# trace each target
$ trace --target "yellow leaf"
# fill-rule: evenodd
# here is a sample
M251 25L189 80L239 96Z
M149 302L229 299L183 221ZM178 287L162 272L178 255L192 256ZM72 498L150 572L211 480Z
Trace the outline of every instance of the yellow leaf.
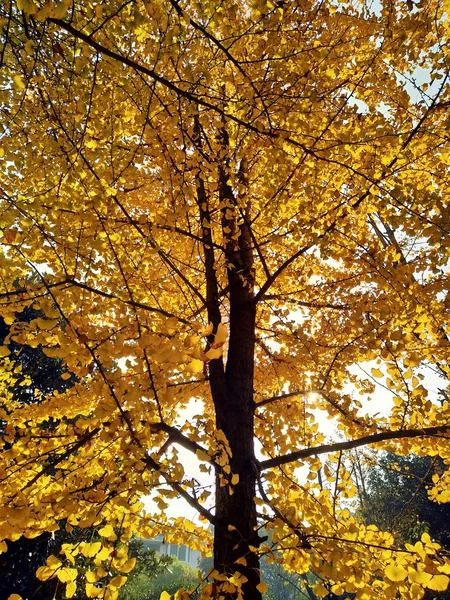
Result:
M202 372L204 368L204 362L198 359L193 359L189 364L187 368L191 373L198 373Z
M195 525L191 521L185 520L183 524L184 526L184 530L190 533L193 533L195 530Z
M209 462L211 459L211 458L207 452L203 450L199 449L197 451L196 449L196 454L197 458L201 461Z
M328 595L329 593L328 591L322 583L320 583L313 587L314 594L320 598L321 598Z
M56 326L58 322L56 319L50 320L49 319L37 318L36 323L39 328L43 330L50 330L54 328Z
M67 348L55 347L43 347L42 350L46 356L53 358L64 358L68 353L69 352Z
M163 591L160 596L160 599L158 600L170 600L171 596L167 591Z
M30 39L25 43L24 48L25 52L29 55L31 55L33 52L34 43L33 40Z
M240 557L234 562L237 564L239 564L245 566L247 565L247 561L246 561L245 557Z
M17 74L18 75L15 75L13 79L15 88L20 91L24 90L25 88L25 84L21 76Z
M98 530L98 534L102 537L106 537L104 538L110 537L114 535L114 531L113 527L109 524Z
M86 583L86 594L88 598L95 598L101 596L104 592L103 588L98 588L90 583Z
M388 578L395 582L402 581L406 578L408 574L406 570L402 567L398 566L392 563L386 567L385 572Z
M11 353L7 346L0 346L0 358L3 358L9 356Z
M377 368L372 368L371 370L372 376L376 378L380 378L384 376L382 371Z
M134 569L136 562L136 558L134 557L132 558L131 558L121 566L117 569L121 572L124 573L129 573Z
M76 591L76 583L75 581L71 581L67 584L65 594L66 592L66 598L72 598L74 595Z
M201 331L201 335L204 337L206 337L212 334L213 330L213 323L210 322L206 328L205 328Z
M62 568L57 570L56 573L56 578L63 583L67 583L76 579L78 573L77 569L76 569L64 567Z
M211 347L205 354L206 357L210 360L219 359L222 355L222 348L220 347L214 348L216 347Z
M267 591L267 586L264 582L260 582L256 587L259 592L263 594L264 593Z
M80 544L80 550L84 557L92 557L96 556L101 549L103 543L99 542L94 542L92 543L84 543Z
M103 547L99 553L97 554L96 559L102 561L107 559L111 553L112 549L107 547Z
M233 485L237 485L239 482L239 474L233 474L231 480L231 484Z
M7 600L22 600L22 597L19 595L14 593L14 594L9 595Z
M62 562L55 556L54 555L50 555L47 559L46 562L47 566L48 566L54 569L60 568L62 566Z
M423 585L427 585L430 580L431 580L432 576L431 574L427 573L424 571L410 571L408 574L410 580L414 583L420 584Z
M47 566L42 566L37 569L36 573L36 577L40 580L42 581L46 581L54 576L55 570Z
M440 572L448 575L449 573L450 575L450 560L447 559L445 563L439 566L439 570Z
M227 338L227 330L224 324L223 323L219 323L216 334L215 333L214 341L212 345L213 348L218 348L220 347L226 342Z
M128 578L125 576L117 576L113 578L112 578L110 582L110 586L114 588L118 589L123 586L126 582Z
M445 591L447 588L449 584L449 578L448 576L443 574L438 574L440 575L434 575L430 581L427 585L428 588L433 590L436 591Z

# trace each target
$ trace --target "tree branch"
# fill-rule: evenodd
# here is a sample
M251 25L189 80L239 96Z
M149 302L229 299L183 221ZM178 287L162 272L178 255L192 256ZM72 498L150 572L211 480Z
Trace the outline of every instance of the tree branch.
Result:
M217 520L213 514L205 508L184 489L181 484L172 481L170 477L162 468L151 456L147 456L144 460L145 464L153 470L160 473L163 477L168 485L178 493L187 503L212 524L216 524Z
M424 428L421 430L398 430L381 432L353 440L324 445L313 448L305 448L285 455L262 461L258 464L261 471L293 462L316 455L342 451L385 441L419 437L430 437L446 433L450 431L450 424Z
M297 396L306 396L310 394L317 393L321 393L314 390L307 391L303 390L303 391L290 392L276 396L273 396L255 403L257 409L268 404L281 400Z
M63 283L67 283L103 297L118 301L124 304L129 305L135 308L139 308L150 312L154 312L170 318L175 318L179 321L185 324L190 324L190 322L182 317L179 317L171 313L159 308L149 306L147 304L136 301L122 299L112 293L103 291L83 283L71 278L67 278Z
M197 451L206 452L205 448L204 448L199 444L191 440L186 436L180 432L177 428L169 425L165 423L160 422L158 423L150 423L149 425L151 432L162 431L167 433L169 437L169 441L177 443L181 446L195 454Z

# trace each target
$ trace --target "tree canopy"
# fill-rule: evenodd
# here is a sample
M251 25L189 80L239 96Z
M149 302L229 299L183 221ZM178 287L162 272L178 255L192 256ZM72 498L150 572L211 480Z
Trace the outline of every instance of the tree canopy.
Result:
M46 356L62 358L76 385L27 407L8 396L9 375L2 375L5 398L0 418L6 422L0 459L0 537L8 541L56 530L63 519L69 527L96 527L103 542L66 546L37 571L42 580L56 577L74 597L79 556L93 560L85 595L115 600L134 564L117 540L160 535L214 554L214 571L203 585L202 598L261 599L259 556L278 551L287 570L317 575L316 596L351 594L358 598L421 598L425 589L441 591L449 584L450 562L427 533L415 545L397 546L391 534L357 522L347 507L355 491L344 459L346 450L371 444L400 454L439 455L446 466L450 457L448 400L437 404L427 370L445 391L449 372L449 83L449 1L225 0L108 0L11 0L0 5L1 205L0 311L10 330L0 351L7 362L12 343L42 347ZM201 521L166 517L164 507L177 496L197 511ZM180 447L214 475L214 491L191 476ZM441 503L449 500L449 472L443 469L430 493ZM161 511L143 511L142 498L151 492ZM30 306L42 315L24 324L19 314ZM341 434L327 439L326 422L332 422ZM321 458L327 457L327 484L323 481ZM195 401L201 407L193 417L187 411ZM385 387L393 400L380 401ZM270 542L257 532L264 525ZM123 573L108 580L110 569Z

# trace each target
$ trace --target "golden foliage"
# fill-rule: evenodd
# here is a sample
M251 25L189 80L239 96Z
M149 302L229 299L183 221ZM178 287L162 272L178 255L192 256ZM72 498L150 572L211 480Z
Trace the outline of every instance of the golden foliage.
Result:
M439 546L425 536L410 548L396 548L392 535L361 524L347 507L356 492L345 451L371 443L400 453L438 454L448 463L449 401L438 404L425 369L435 370L444 389L449 372L449 68L449 5L436 0L414 2L312 1L195 2L172 0L121 2L17 0L0 7L1 48L0 231L0 311L11 332L0 349L2 390L13 378L8 346L12 342L42 347L47 356L61 358L77 379L75 387L30 406L21 406L5 392L0 403L4 446L0 458L0 538L10 540L56 530L62 520L70 527L97 527L102 541L65 549L39 569L41 579L56 577L67 586L67 598L75 595L76 556L93 560L85 591L88 598L116 598L126 575L105 583L110 563L122 574L133 569L132 560L116 551L116 541L126 542L134 532L149 538L158 533L204 551L211 547L209 531L185 519L164 516L170 499L180 497L198 510L201 519L214 522L210 495L189 473L176 448L182 446L201 462L201 471L217 471L217 486L232 496L247 484L226 434L216 426L215 372L223 363L238 376L239 366L228 361L237 311L232 302L233 284L256 305L252 383L255 436L263 458L255 462L256 504L266 521L271 543L250 545L231 573L212 572L203 595L246 593L248 554L269 555L278 549L288 570L320 574L316 595L353 593L358 599L421 598L426 587L439 592L447 587L450 567ZM448 473L440 473L430 494L439 501L449 501ZM319 414L332 421L346 440L328 444ZM383 387L391 392L392 409L372 410ZM31 305L43 315L27 323L16 321L17 313ZM156 514L143 512L142 495L155 494ZM192 414L193 399L202 402L197 414ZM239 419L239 410L230 407L230 419ZM298 474L299 460L308 474Z

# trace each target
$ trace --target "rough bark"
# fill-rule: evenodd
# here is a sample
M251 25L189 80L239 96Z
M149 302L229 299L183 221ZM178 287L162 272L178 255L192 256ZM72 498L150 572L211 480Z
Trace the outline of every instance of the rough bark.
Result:
M236 240L238 207L228 182L227 164L219 166L219 192L222 208L222 225L228 233L228 241L225 251L228 262L228 279L230 310L230 332L227 361L224 377L224 394L213 396L215 407L217 428L225 433L231 452L230 467L233 474L239 475L239 481L230 494L229 486L220 486L220 473L217 474L216 489L216 515L217 521L214 538L214 565L218 572L232 574L237 570L249 580L242 587L245 600L261 600L261 594L256 587L260 581L258 556L249 548L258 546L256 507L254 502L256 479L254 448L254 408L253 387L256 307L253 290L254 278L250 231L246 217L239 226L239 234ZM222 133L224 146L228 141L225 129ZM235 564L243 556L247 564Z
M230 332L226 368L222 358L212 360L209 364L209 382L216 415L216 427L225 434L231 452L230 463L231 473L239 475L239 482L233 486L221 484L222 476L229 480L230 474L216 471L216 498L214 544L214 568L220 573L232 575L237 571L247 579L242 588L245 600L261 600L261 594L256 587L260 581L258 556L249 547L258 547L256 508L254 502L256 479L254 448L254 411L253 386L256 306L253 290L254 280L251 235L246 214L243 220L239 218L239 208L229 183L228 163L219 163L218 172L223 231L226 242L224 250L228 265L228 286L230 317ZM213 332L207 341L211 344L221 319L218 285L215 269L214 244L208 224L211 220L208 196L200 170L196 179L199 215L202 226L203 249L206 278L206 304L209 322L213 324ZM194 141L198 150L202 153L202 134L198 114L194 119ZM229 145L225 125L220 134L223 147ZM239 558L245 558L247 564L235 564ZM246 175L240 172L241 183ZM232 593L228 596L232 598L237 595Z
M216 424L226 435L232 455L230 463L232 473L239 474L239 483L235 486L231 496L228 486L220 487L220 482L216 481L216 514L217 522L214 539L214 566L220 572L232 573L239 570L249 581L243 586L245 600L260 600L262 594L255 588L259 581L259 559L248 547L258 545L256 510L254 502L256 477L253 436L254 405L253 400L253 373L255 306L249 290L245 288L239 275L233 271L229 273L230 287L230 332L229 351L225 376L225 402L216 404ZM236 565L235 561L244 556L248 565ZM228 525L232 525L235 529L229 530Z

